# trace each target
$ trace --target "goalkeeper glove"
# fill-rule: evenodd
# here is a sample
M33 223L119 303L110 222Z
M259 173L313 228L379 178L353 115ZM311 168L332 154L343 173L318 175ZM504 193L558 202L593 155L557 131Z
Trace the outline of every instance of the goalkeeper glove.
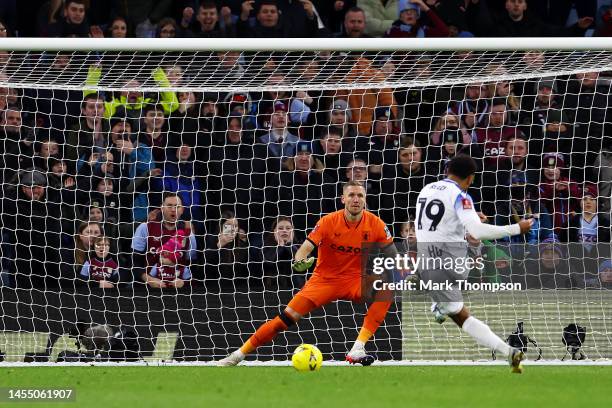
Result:
M300 259L302 260L296 260L292 265L292 267L295 271L300 272L306 271L308 269L313 265L315 258L313 257L309 257L311 258Z

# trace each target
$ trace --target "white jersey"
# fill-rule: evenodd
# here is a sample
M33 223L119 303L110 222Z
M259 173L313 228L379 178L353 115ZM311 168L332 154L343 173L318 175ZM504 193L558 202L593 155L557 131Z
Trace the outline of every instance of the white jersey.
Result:
M517 224L506 226L498 226L482 224L479 217L474 208L473 200L466 192L461 190L457 183L449 179L427 184L420 192L417 201L415 226L417 242L436 242L441 243L466 242L466 232L470 233L475 239L495 239L520 234L520 229Z
M417 200L415 226L417 242L466 242L466 229L460 218L465 212L471 212L477 217L472 200L466 192L462 191L456 182L447 179L431 183L422 188Z

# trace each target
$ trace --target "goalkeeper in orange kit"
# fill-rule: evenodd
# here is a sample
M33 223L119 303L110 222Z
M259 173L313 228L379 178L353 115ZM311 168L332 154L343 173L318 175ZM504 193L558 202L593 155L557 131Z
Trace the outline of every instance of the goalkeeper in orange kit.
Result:
M260 346L269 342L279 333L287 329L313 310L336 300L362 301L362 295L362 244L367 243L377 244L392 252L390 256L394 256L396 252L390 232L381 219L365 209L366 191L361 183L354 181L344 184L342 199L345 208L322 217L295 255L293 269L301 273L311 267L315 259L309 256L316 246L318 250L318 259L313 275L293 298L281 314L265 323L237 350L217 363L221 366L235 366ZM352 364L358 363L365 366L373 363L374 357L365 353L365 344L372 336L384 319L390 305L390 301L375 301L369 307L357 339L345 359Z

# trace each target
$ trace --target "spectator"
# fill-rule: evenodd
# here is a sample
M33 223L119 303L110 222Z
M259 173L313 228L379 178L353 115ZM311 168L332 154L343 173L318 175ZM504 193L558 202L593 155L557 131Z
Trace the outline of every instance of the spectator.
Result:
M33 155L33 135L27 131L23 124L21 110L16 107L8 107L5 111L0 113L0 144L1 142L0 169L3 171L2 180L9 180L18 170L30 167Z
M354 145L357 132L352 120L352 115L349 109L347 100L342 99L335 99L331 107L329 113L329 125L342 128L343 147L349 147L349 145Z
M357 0L357 6L361 8L364 12L365 16L367 16L366 21L365 33L374 37L381 37L397 18L399 7L399 0L389 0L385 1L379 0Z
M85 160L95 153L102 153L108 145L108 137L109 125L108 121L104 119L105 115L105 104L103 100L96 92L85 96L81 105L81 113L82 117L79 123L75 125L66 133L65 158L68 160L72 170L78 170L78 166L77 159Z
M597 243L606 243L610 241L610 220L609 215L599 212L597 202L598 194L596 186L588 184L584 187L580 206L581 212L571 216L569 223L569 241L582 243L584 247L588 250Z
M398 114L397 105L391 88L382 87L373 91L372 89L364 89L340 90L336 91L333 97L341 99L346 99L351 109L351 117L352 123L357 123L358 135L370 135L372 130L372 126L374 119L374 112L377 106L387 106L391 107L391 112L394 118L399 118ZM369 82L379 82L382 84L385 80L387 75L383 69L376 68L372 60L361 56L354 58L348 58L344 63L353 65L349 69L346 79L348 81L360 81L364 78L368 78Z
M295 156L296 147L299 137L289 132L287 128L287 121L288 117L287 112L287 105L281 101L277 101L267 112L270 116L270 132L258 138L258 142L262 144L266 147L267 153L260 154L260 157L267 157L269 164L268 171L275 172L279 171L282 165L284 168L287 158Z
M598 270L598 276L600 285L593 285L597 287L603 286L608 289L612 288L612 260L607 260L600 263Z
M244 118L237 112L233 112L227 119L227 130L223 134L223 138L214 144L210 150L210 158L208 164L208 170L206 196L208 210L217 211L221 205L234 205L236 216L242 218L249 218L251 222L263 219L264 190L266 173L266 151L256 156L253 140L243 128ZM215 212L209 212L207 218L219 219L222 214ZM259 228L252 226L251 230ZM263 230L262 224L259 230Z
M345 15L344 19L343 28L343 32L342 36L350 38L365 38L372 37L371 35L365 34L366 28L366 15L363 9L359 7L353 7L348 9Z
M400 142L399 137L399 132L390 107L381 106L376 108L374 125L372 127L372 134L368 136L358 136L356 142L355 153L361 157L367 158L369 166L369 174L373 176L380 176L382 172L382 166L386 164L393 165L397 162L397 150Z
M465 86L465 92L463 100L453 105L449 110L451 112L460 117L464 126L469 130L476 128L484 127L486 123L486 117L490 109L488 89L483 83L473 83Z
M513 269L512 281L521 283L523 288L530 289L561 289L573 287L570 272L570 266L567 251L567 245L562 244L555 236L551 236L538 245L528 256L524 264L524 273L514 273L518 269Z
M184 239L182 246L175 249L181 251L177 256L182 265L189 265L189 261L195 261L197 245L190 223L180 220L184 209L180 197L172 193L165 193L162 201L161 208L151 211L148 221L139 225L136 230L132 239L133 261L133 271L136 277L145 282L153 288L162 288L167 287L167 283L162 279L150 275L150 268L161 263L160 256L164 245L172 239L178 244Z
M510 81L504 79L488 85L488 94L495 98L504 98L509 109L510 122L517 123L520 109L520 101L514 93L514 84ZM502 75L507 73L505 69L498 73L494 71L494 74L500 74Z
M108 188L111 192L115 190L113 182L118 181L119 170L115 163L114 155L110 152L104 152L102 153L93 153L85 160L81 160L77 176L77 181L78 189L87 192L97 191L100 181L107 179L110 184ZM100 185L100 192L107 192L107 183L105 182ZM85 195L80 196L85 198Z
M12 36L11 35L11 34L8 27L7 26L4 21L0 20L0 38L4 38Z
M166 150L169 145L168 133L165 126L166 122L162 105L147 105L144 109L144 116L143 120L144 128L138 136L138 141L152 148L152 157L156 167L161 167L166 160Z
M273 179L274 186L267 189L271 190L266 200L275 203L281 216L291 216L295 228L305 235L307 230L313 229L322 211L321 203L324 196L322 189L323 178L322 176L323 164L314 158L312 154L312 142L301 141L297 143L295 158L288 160L287 167L289 171L282 171Z
M152 157L152 148L145 143L138 140L133 133L131 122L123 118L111 118L110 140L111 144L109 150L116 162L118 179L117 184L118 201L120 205L118 221L125 227L129 226L133 220L138 221L146 221L149 203L148 198L149 176L156 176L161 173L161 169L154 169L154 163ZM132 236L133 230L128 236Z
M288 113L287 118L292 128L296 128L294 134L298 132L298 128L302 130L301 126L308 125L312 112L310 106L313 102L313 98L309 96L307 92L299 91L293 95L282 87L287 86L282 75L275 74L270 76L268 80L270 86L274 86L276 90L271 90L264 92L257 105L259 128L266 129L270 129L270 115L274 107L280 103L284 104L285 109Z
M580 188L577 182L569 178L561 172L565 165L565 161L563 155L559 153L548 153L543 156L543 161L542 180L540 184L540 196L541 202L551 216L553 221L552 226L555 234L562 242L567 240L567 230L569 223L569 215L578 211L577 199L581 196Z
M609 120L609 108L612 104L612 97L610 91L612 84L599 81L599 72L577 73L568 85L563 107L570 116L569 120L575 124L572 145L571 166L574 170L572 175L580 180L584 179L591 182L597 182L597 170L593 165L597 160L598 153L610 145L611 140L608 127L604 126ZM581 174L577 174L576 169L585 169Z
M157 25L156 37L161 38L181 38L190 36L186 32L180 27L178 25L174 19L170 17L166 17L161 19Z
M342 137L342 131L336 127L329 126L324 128L320 135L320 139L313 143L313 156L314 160L320 162L323 168L322 172L324 183L337 183L340 179L340 169L345 167L350 157L352 157L350 145L345 149L346 144ZM335 196L332 198L335 200Z
M446 165L457 153L463 149L462 140L462 133L457 129L446 129L437 137L442 141L441 145L430 145L427 149L426 165L427 173L439 180L442 178L446 177Z
M62 273L65 279L71 280L77 277L81 268L89 257L94 248L94 243L95 239L103 235L103 231L102 226L97 222L87 221L85 222L80 222L77 228L72 242L69 249L62 250Z
M602 261L610 263L610 248L609 244L611 232L609 214L598 212L597 199L598 194L596 186L592 184L586 184L583 189L583 194L580 204L581 212L571 216L569 223L569 235L570 247L576 255L572 260L574 274L578 287L593 288L612 287L612 276L609 276L601 265ZM598 270L599 274L593 272Z
M399 19L393 22L390 28L386 30L384 37L415 37L419 38L430 37L449 37L449 29L445 23L438 16L435 11L428 6L423 0L399 0ZM425 13L434 26L425 25L421 19L421 13Z
M467 147L471 142L472 137L461 121L458 115L447 111L442 114L438 119L429 138L431 145L438 146L445 142L443 136L444 130L460 130L460 137L457 143Z
M159 262L154 264L150 269L146 278L153 287L167 288L172 287L179 289L184 287L187 281L191 280L192 276L189 266L182 263L183 256L182 252L186 244L187 238L179 234L171 238L163 244L159 253ZM155 282L153 279L159 279Z
M199 124L199 95L193 92L177 92L179 104L178 109L173 112L168 119L168 131L169 139L178 142L186 143L193 146L204 143L198 139L198 133L200 129ZM199 159L202 160L201 156Z
M407 220L409 221L401 222L399 228L399 233L400 239L396 240L395 244L399 253L402 254L409 254L416 257L417 251L417 246L416 231L414 223L412 219Z
M574 25L567 28L562 26L545 23L527 12L527 0L505 0L506 13L501 15L494 14L489 9L486 1L476 0L472 0L467 9L467 16L471 31L478 36L485 37L518 37L583 36L586 30L593 22L593 16L583 17Z
M236 33L232 20L231 11L229 8L225 7L221 9L222 21L220 21L218 8L214 1L207 1L202 1L199 7L195 22L191 25L191 31L196 37L209 38L214 38L235 37Z
M538 185L539 181L539 170L534 165L534 160L530 160L527 140L519 136L513 136L506 142L504 156L500 160L495 192L495 224L500 225L509 225L529 216L534 219L534 224L529 233L524 236L513 237L509 242L516 243L528 242L533 244L548 237L552 232L552 222L549 215L544 207L540 205Z
M127 116L137 121L143 116L143 107L152 104L159 103L163 109L163 113L169 115L180 106L175 92L171 91L163 91L154 96L149 96L139 91L129 91L122 91L112 97L110 101L104 102L104 117L108 119L116 115L120 108L125 109ZM86 82L87 87L97 87L102 76L102 68L98 65L89 66ZM152 77L158 87L169 88L172 86L162 67L157 67L152 72ZM123 88L137 88L141 87L140 82L135 79L132 79L123 84ZM91 89L85 89L83 93L85 97L95 92Z
M435 181L436 177L427 176L426 168L423 156L423 148L416 142L408 141L397 150L398 158L398 163L384 166L383 172L381 199L385 211L381 211L381 216L385 222L389 224L401 222L406 222L410 217L414 217L417 197L423 186L430 182Z
M48 35L51 37L88 37L90 33L90 27L86 15L86 4L85 0L66 0L64 4L63 15L58 21L50 25Z
M271 231L266 234L264 238L263 255L263 265L264 287L269 290L301 288L305 282L305 275L298 275L292 268L292 261L300 245L296 240L293 223L290 217L279 216L272 226Z
M81 206L80 219L86 222L96 222L102 226L103 233L102 235L109 237L119 237L119 220L112 217L113 213L113 210L118 210L113 208L107 209L104 205L104 201L99 199L99 197L93 197L90 202ZM127 221L121 220L124 224Z
M180 147L175 149L164 164L162 175L152 181L154 190L161 192L170 192L179 196L185 210L182 216L183 220L190 221L197 227L204 219L201 209L204 203L201 196L201 192L203 191L202 182L196 174L195 168L198 164L194 159L194 148L184 142Z
M156 0L143 0L141 1L117 2L112 3L110 9L110 15L117 15L119 14L125 17L129 26L135 27L135 37L151 38L155 36L155 25L165 16L170 15L172 2L168 0L154 1Z
M481 210L486 214L493 214L494 210L496 177L497 172L500 168L499 162L504 159L506 143L507 139L523 134L516 126L508 126L508 113L506 104L503 98L497 98L491 102L491 110L486 128L478 128L475 132L475 143L470 144L471 156L479 160L479 164L483 170L481 181L481 200L482 198Z
M261 0L257 5L254 25L250 26L250 17L256 5L252 0L243 1L241 12L237 24L237 36L245 38L268 38L272 37L283 38L291 37L306 38L318 36L318 23L311 0L303 0L298 3L283 3L286 7L287 16L283 15L282 19L279 10L279 4L274 0Z
M74 176L68 173L68 166L64 160L55 157L51 157L47 160L46 167L48 176L49 189L54 190L63 194L62 202L69 204L74 204L75 202L74 198L68 198L66 193L70 191L74 192L76 188L76 181Z
M234 51L228 51L224 52L216 52L215 55L218 61L216 64L216 68L212 75L213 78L219 81L226 81L233 82L241 79L245 75L246 71L243 65L244 61L240 52ZM230 92L226 95L231 95L233 98L234 93ZM239 93L241 94L248 95L248 93ZM230 108L228 111L234 110Z
M218 270L219 278L218 284L222 290L244 290L247 284L261 284L261 278L256 271L257 266L255 248L250 246L247 234L232 213L226 212L222 217L217 228L207 238L206 264L211 269L207 274L207 281L215 276L213 268ZM204 284L208 287L212 286L212 282Z
M98 287L104 289L113 289L119 278L119 268L115 259L111 256L110 251L111 246L109 238L103 236L99 236L94 239L93 248L88 258L80 269L79 278L85 281L92 283L92 287Z
M355 7L356 0L337 0L333 1L325 0L314 0L313 2L319 15L322 20L324 25L328 28L331 33L336 36L342 34L344 18L350 8Z
M58 143L53 139L49 138L45 138L40 141L34 144L34 148L35 154L33 158L33 166L49 171L48 162L50 158L54 158L63 156L63 154L60 155L60 148Z
M336 197L341 197L340 191L342 190L342 182L357 181L363 184L366 189L366 208L370 211L377 212L380 207L380 182L368 177L368 167L366 161L356 157L348 163L345 169L344 179L336 185ZM336 198L336 204L334 210L342 207L338 203L338 199Z
M127 21L124 17L116 16L110 22L108 29L107 35L112 38L125 38L130 36L129 33L130 33Z
M30 169L19 172L14 180L15 190L8 187L4 189L2 219L3 235L7 240L15 257L11 261L13 271L15 275L15 281L18 288L44 290L48 288L56 288L60 286L60 255L62 226L61 221L57 216L60 212L56 203L56 197L47 197L47 181L43 172L38 169Z

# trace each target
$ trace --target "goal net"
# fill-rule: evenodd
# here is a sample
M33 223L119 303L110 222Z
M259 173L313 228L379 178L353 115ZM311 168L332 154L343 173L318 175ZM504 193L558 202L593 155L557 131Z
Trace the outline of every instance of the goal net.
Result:
M525 342L529 359L610 359L612 350L612 261L610 247L610 217L612 177L611 108L612 50L593 39L553 40L387 40L282 42L273 40L263 50L258 42L225 40L209 48L193 41L9 39L0 42L1 239L0 258L0 362L104 361L209 361L219 359L242 344L261 323L277 315L313 272L292 272L291 258L323 215L343 208L340 198L344 182L356 179L367 188L367 208L385 221L400 251L410 253L415 244L416 198L423 185L445 178L445 164L458 152L473 156L479 168L469 193L490 224L508 225L528 216L536 221L533 230L525 236L473 244L485 267L470 271L467 280L474 285L463 294L467 307L505 340ZM385 321L367 347L380 360L477 361L494 359L489 350L477 346L452 323L436 324L428 295L418 290L397 291ZM329 360L343 360L362 324L367 305L340 300L319 309L249 358L260 361L286 361L299 343L315 343ZM525 337L514 334L521 325Z

